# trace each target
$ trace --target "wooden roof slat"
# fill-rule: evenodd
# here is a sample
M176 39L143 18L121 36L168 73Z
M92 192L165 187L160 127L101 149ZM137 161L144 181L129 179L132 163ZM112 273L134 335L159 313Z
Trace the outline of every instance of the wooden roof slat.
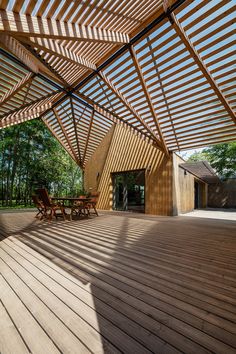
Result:
M86 26L59 21L37 17L29 15L19 14L4 10L0 10L0 33L3 32L14 35L23 36L41 37L55 39L65 39L76 40L80 39L86 41L88 41L118 43L126 43L130 40L128 34Z
M5 28L4 34L0 33L1 46L0 53L0 62L2 66L0 72L2 104L0 108L0 118L3 126L14 124L45 115L48 126L75 160L84 166L109 129L114 124L119 124L165 151L203 145L204 141L211 144L215 142L234 138L234 130L236 106L234 75L235 55L235 23L236 7L233 2L218 1L211 5L209 1L198 2L178 0L165 1L168 8L165 13L162 0L135 0L119 1L103 0L97 1L77 0L73 3L66 0L34 0L3 2L0 12L0 26L14 26ZM56 110L64 129L65 136L52 110ZM173 10L177 15L177 30L173 25ZM23 81L33 73L36 77L28 82ZM161 147L154 138L161 136L162 140ZM6 50L10 51L18 60L7 54ZM92 123L90 118L92 110L94 113ZM77 36L79 30L84 31ZM133 50L136 57L131 56Z
M227 100L222 93L217 84L213 78L205 65L196 50L191 43L183 29L180 24L176 18L173 14L172 15L171 13L170 18L171 23L178 34L191 55L194 59L195 63L197 64L199 68L206 78L211 87L214 91L217 96L222 103L226 110L229 114L236 125L236 116Z

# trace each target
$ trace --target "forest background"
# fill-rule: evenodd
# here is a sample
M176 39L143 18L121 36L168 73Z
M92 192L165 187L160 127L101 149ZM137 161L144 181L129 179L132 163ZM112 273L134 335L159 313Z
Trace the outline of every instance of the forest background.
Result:
M57 140L51 134L45 125L41 120L33 120L25 123L0 130L0 208L13 207L24 207L32 205L32 196L37 188L44 187L48 189L49 193L55 196L74 196L84 193L82 183L82 171ZM220 144L204 149L200 152L193 153L188 159L188 161L208 161L215 170L221 179L236 177L236 141L228 144Z

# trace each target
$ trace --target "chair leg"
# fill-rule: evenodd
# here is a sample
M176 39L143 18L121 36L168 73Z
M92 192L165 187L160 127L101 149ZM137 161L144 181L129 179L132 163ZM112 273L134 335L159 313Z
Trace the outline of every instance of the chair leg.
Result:
M93 206L93 208L95 212L95 213L98 217L98 213L95 206Z
M63 206L60 207L60 208L63 215L64 221L66 221L66 217L65 210Z

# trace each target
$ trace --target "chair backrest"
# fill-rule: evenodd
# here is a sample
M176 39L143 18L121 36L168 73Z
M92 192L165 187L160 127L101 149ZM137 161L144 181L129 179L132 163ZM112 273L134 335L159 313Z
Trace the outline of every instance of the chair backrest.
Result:
M84 195L80 195L79 198L82 199L86 199L88 198Z
M34 202L35 206L39 207L37 206L41 206L41 202L37 196L36 195L32 195L33 204Z
M97 203L100 192L93 192L90 197L90 202L94 204L95 206L96 204Z
M90 197L89 200L89 202L93 204L95 206L96 206L98 199L100 193L98 192L93 192Z
M92 192L91 194L91 198L98 198L100 193L101 192Z
M43 188L39 188L41 189L37 189L37 191L36 191L39 196L39 197L42 201L45 207L47 206L49 207L51 206L51 202L47 189Z

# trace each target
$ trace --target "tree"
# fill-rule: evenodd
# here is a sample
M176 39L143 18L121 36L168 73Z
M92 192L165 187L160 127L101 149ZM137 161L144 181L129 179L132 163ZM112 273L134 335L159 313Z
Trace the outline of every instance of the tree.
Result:
M52 193L56 195L75 195L80 193L82 180L81 175L81 170L59 143L51 134L42 121L38 120L34 120L28 122L1 130L0 131L0 197L2 201L2 205L8 206L21 204L28 205L31 201L31 196L35 189L41 186L45 186Z
M220 176L227 178L235 176L236 172L236 142L232 142L230 143L224 143L215 145L211 147L205 149L201 152L197 152L190 156L189 161L197 161L204 160L208 161Z

